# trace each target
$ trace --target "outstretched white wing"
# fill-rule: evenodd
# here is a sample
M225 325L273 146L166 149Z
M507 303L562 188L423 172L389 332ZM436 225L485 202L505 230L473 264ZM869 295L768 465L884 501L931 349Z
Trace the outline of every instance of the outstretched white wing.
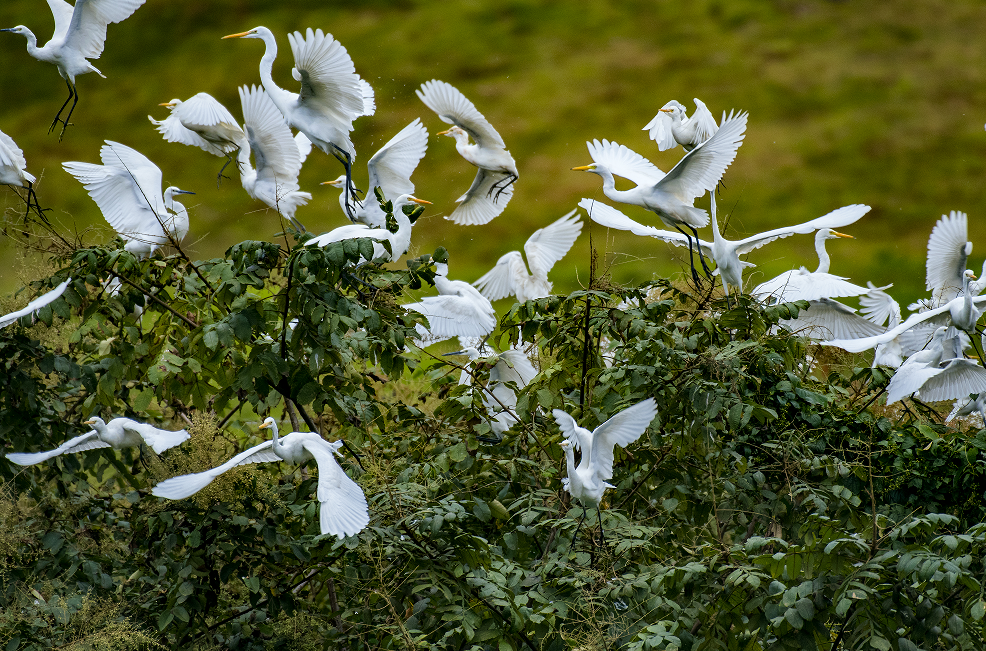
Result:
M351 58L345 48L330 35L324 34L321 29L315 30L308 28L305 35L295 32L288 35L295 62L292 74L296 80L301 82L299 105L308 107L331 118L347 132L352 130L352 121L363 114L365 107L363 89Z
M415 187L410 178L427 149L428 134L418 117L399 132L374 154L368 162L369 182L368 193L371 197L374 187L380 187L386 199L393 200L403 194L413 194Z
M672 118L668 113L662 110L658 112L655 116L642 130L649 131L649 137L657 143L660 151L664 151L676 147L678 144L673 135L672 128ZM676 100L671 100L661 108L665 109L680 108L683 112L686 108Z
M334 457L332 446L313 433L301 443L318 463L318 480L317 497L320 503L320 533L335 535L339 538L358 534L369 522L368 506L363 490L344 471Z
M657 414L656 404L654 398L649 398L618 413L593 430L590 457L591 466L602 480L611 479L614 457L613 452L615 444L623 447L637 440L647 428Z
M853 339L878 335L884 332L884 328L858 314L850 307L831 299L822 298L811 301L808 309L800 311L797 319L781 320L780 325L795 333L813 339Z
M505 144L499 134L488 121L460 91L445 81L431 80L424 83L416 93L420 99L446 123L455 125L467 131L481 148L494 146L505 149Z
M919 389L918 394L922 400L930 402L967 398L971 394L979 394L986 391L986 371L980 363L971 359L952 359L942 365L941 372L928 379Z
M375 94L371 85L365 80L361 78L358 81L360 86L363 102L363 107L361 116L370 116L374 115L376 107L375 104Z
M51 290L29 302L27 306L19 310L0 316L0 328L4 328L12 324L22 317L32 314L38 310L54 301L62 295L72 279L68 278Z
M867 293L868 289L854 284L841 277L826 273L811 273L803 268L783 273L755 287L750 294L759 300L765 300L771 297L775 298L778 302L789 302L799 300L811 301L826 298L833 298L857 296Z
M743 254L748 253L774 240L787 237L796 234L807 234L825 228L837 228L854 223L870 210L870 206L859 204L854 204L837 209L821 217L799 224L777 228L742 239L735 243L737 254Z
M204 133L207 141L213 142L214 147L220 151L220 155L236 151L244 140L244 134L236 119L226 107L208 93L200 92L175 107L173 112L185 127L193 131Z
M696 127L696 137L699 142L704 142L713 136L719 128L711 112L703 101L697 98L692 98L697 107L690 117L689 122L694 123Z
M225 463L212 469L197 473L173 477L157 484L152 491L153 495L170 499L183 499L196 493L213 481L216 477L237 466L246 464L277 461L281 459L271 450L273 441L269 440L238 454Z
M147 423L141 423L128 418L118 418L114 421L119 421L121 426L126 430L133 432L139 435L149 447L159 454L164 451L180 444L189 439L190 435L186 430L171 431L157 428Z
M472 284L490 301L496 301L516 293L515 274L514 270L522 268L524 263L519 251L512 251L501 256L493 268Z
M866 318L879 325L886 325L891 328L897 326L901 320L901 312L899 304L887 293L883 290L891 288L892 284L877 288L868 280L867 285L869 291L859 297L860 307L860 313Z
M12 138L0 131L0 167L11 167L23 172L26 168L26 161L22 150L16 144ZM24 173L30 182L34 182L34 176Z
M185 127L173 111L169 116L162 120L157 120L148 114L148 119L168 142L175 142L186 145L198 147L211 154L222 155L222 151L217 147L203 138L197 133Z
M33 465L62 454L77 452L85 450L106 447L110 447L110 445L98 439L96 430L92 430L84 434L72 438L53 450L35 453L9 453L5 456L12 462L22 466Z
M490 171L479 168L472 184L465 194L457 199L458 206L446 219L461 225L481 225L487 223L503 212L513 193L513 184L503 186L502 182L510 175ZM493 187L500 182L499 187Z
M473 336L482 337L489 334L496 326L495 313L486 310L474 300L456 295L441 295L424 298L416 303L403 305L407 309L418 312L428 318L430 334L445 338L460 336Z
M951 211L949 215L943 215L936 224L928 240L926 268L926 289L933 292L933 301L937 305L950 300L962 292L964 275L967 265L967 260L972 250L972 243L968 241L967 215L959 211Z
M594 162L605 166L615 175L628 179L641 186L653 186L665 177L665 173L643 156L623 145L605 139L601 141L595 140L586 143L590 156Z
M592 220L605 227L628 231L636 235L656 238L676 246L687 247L688 241L684 234L674 231L661 230L654 227L641 224L631 219L617 209L591 199L583 198L578 205L586 210ZM702 240L697 240L704 254L712 256L712 243Z
M714 190L727 168L735 158L737 151L743 140L748 116L746 112L735 115L731 112L729 116L724 119L721 127L710 139L694 148L679 161L658 184L659 189L672 194L688 205L708 191Z
M86 58L99 58L103 50L107 25L120 22L132 15L146 0L77 0L74 7L71 20L65 33L65 43L69 48L79 51ZM53 11L56 17L56 33L58 28L58 14L64 15L64 8L57 12ZM54 4L50 0L48 5Z
M239 92L247 135L256 166L258 181L272 184L280 190L281 195L298 189L297 179L301 168L301 160L297 139L293 136L282 115L262 87L254 86L240 86Z
M582 229L582 223L575 209L568 213L548 226L537 230L527 241L524 246L527 259L532 275L539 278L546 279L548 273L555 263L565 256L574 244Z

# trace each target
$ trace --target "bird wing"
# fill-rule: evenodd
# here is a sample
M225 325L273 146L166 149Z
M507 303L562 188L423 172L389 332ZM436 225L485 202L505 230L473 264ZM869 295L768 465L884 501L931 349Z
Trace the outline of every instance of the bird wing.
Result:
M224 464L202 472L173 477L157 484L151 491L153 495L170 499L183 499L198 492L220 475L237 466L246 464L276 461L281 459L271 450L273 441L268 440L236 455Z
M512 251L501 256L494 267L472 284L489 300L495 301L515 294L516 290L514 279L514 268L523 267L523 260L519 251Z
M796 234L807 234L825 228L837 228L851 224L858 220L870 210L869 206L861 204L854 204L837 209L821 217L799 224L777 228L742 239L735 243L737 254L745 254L763 246L769 242Z
M35 298L31 301L22 309L0 316L0 328L4 328L12 324L24 316L31 314L54 301L62 295L72 279L68 278L51 290Z
M64 38L67 33L72 20L74 8L71 4L62 0L47 0L49 6L54 18L55 27L52 40L59 40Z
M536 231L526 241L524 248L532 275L545 280L549 271L557 262L567 254L580 234L583 225L575 209L568 213L551 224Z
M65 32L65 45L79 52L86 58L99 58L103 50L106 36L106 28L108 24L117 23L127 18L144 4L145 0L77 0L73 10L71 20ZM52 10L56 18L56 32L58 28L58 12L65 13L64 9ZM53 8L53 3L49 0L49 6Z
M199 134L183 125L177 115L173 112L163 120L155 120L151 115L147 117L167 142L177 142L181 144L198 147L213 155L223 155L223 151L203 138Z
M496 325L495 314L485 310L473 300L457 295L441 295L433 297L427 297L416 303L403 305L407 309L416 311L427 317L431 334L446 338L458 336L484 336L492 332Z
M451 215L445 218L459 225L481 225L487 223L503 212L513 193L513 183L501 189L493 189L494 185L508 177L509 175L479 168L472 184L465 194L457 199L458 205Z
M298 189L297 179L301 168L301 159L297 140L293 136L282 115L262 87L254 86L240 86L239 91L247 136L254 157L258 179L274 184L284 194Z
M329 232L306 241L306 245L313 246L324 246L330 243L351 239L364 238L379 239L386 239L390 233L384 229L374 229L364 224L348 224L336 228Z
M320 533L335 535L340 538L356 534L368 525L369 519L368 507L365 495L359 485L348 476L336 460L329 444L316 434L304 438L302 444L317 462L319 475L318 479L317 496L320 503Z
M664 151L676 147L678 144L673 135L672 130L672 126L673 122L671 116L663 111L659 111L655 116L642 130L649 131L649 137L657 143L660 151ZM661 108L666 109L676 107L685 108L676 100L672 100Z
M859 297L860 307L860 313L866 318L879 325L886 324L890 327L894 327L900 323L901 313L899 304L887 293L883 290L890 288L893 284L878 288L868 281L867 285L870 291Z
M628 179L640 186L653 186L666 176L664 172L643 156L623 145L603 139L587 142L587 148L593 161L606 167L615 175Z
M23 171L26 167L26 160L22 151L16 144L12 138L0 131L0 166L9 166Z
M605 481L612 478L614 457L613 452L615 444L623 447L637 440L647 428L657 414L656 404L653 398L649 398L616 414L593 430L590 457L591 467L599 478Z
M887 405L890 405L919 391L931 378L943 372L940 368L922 363L909 363L905 362L894 374L887 388Z
M37 464L50 458L63 454L90 448L84 448L87 442L101 443L103 445L92 445L91 448L100 447L109 447L109 444L99 441L96 430L91 431L68 440L56 448L52 450L34 453L9 453L6 455L7 459L16 464L24 466Z
M421 123L421 119L417 118L407 125L374 154L368 162L369 182L368 195L375 187L380 187L386 199L393 200L403 194L412 194L416 186L409 179L427 150L428 133Z
M820 342L823 345L828 345L840 347L850 352L861 352L877 346L882 343L891 341L903 333L926 321L948 312L948 304L919 313L912 314L904 322L897 326L889 329L880 335L851 340L833 340ZM974 303L986 301L986 296L980 300L974 299Z
M208 93L200 92L174 108L173 114L177 114L182 124L193 130L199 128L223 126L233 131L238 137L243 135L236 119L228 109ZM237 146L230 144L226 144L223 149L224 153L235 151Z
M696 124L696 137L700 142L704 142L710 138L716 133L719 128L711 112L703 101L697 98L693 98L696 105L696 109L690 117L689 122Z
M882 334L886 329L859 315L850 307L828 298L811 301L808 309L800 311L797 319L782 320L780 324L796 334L803 335L813 339L854 339Z
M826 298L833 298L857 296L867 293L868 289L849 282L844 278L825 273L810 273L803 269L785 272L776 277L761 284L752 290L751 295L760 300L764 300L772 296L776 298L778 302L789 302L799 300L811 301Z
M686 236L680 232L663 230L641 224L631 219L617 209L591 199L583 198L578 205L586 210L593 221L608 228L629 231L636 235L652 237L680 247L688 247L688 242ZM704 254L711 256L713 243L702 240L697 240Z
M330 35L323 34L322 29L314 30L308 28L304 37L299 31L288 35L295 62L292 74L296 80L302 82L298 105L311 107L327 117L333 118L340 128L351 131L353 120L363 114L365 108L363 91L352 60L346 49Z
M574 418L564 411L559 409L553 409L552 414L562 433L575 447L575 449L581 449L584 442L579 432L579 427Z
M937 303L949 300L962 292L964 273L966 269L968 256L972 249L972 243L968 241L967 214L959 211L951 211L949 215L943 215L935 225L928 241L926 267L926 289L933 292L933 300Z
M514 382L518 388L524 388L538 373L527 354L522 350L512 348L505 351L499 355L499 361L490 372L490 382Z
M735 115L732 111L729 116L723 120L721 127L711 138L693 149L680 160L657 185L661 189L674 195L688 205L708 191L714 190L728 167L735 158L737 151L743 140L748 116L746 112Z
M312 141L302 132L298 132L294 137L295 142L298 149L301 164L303 164L312 150Z
M953 359L943 364L941 372L929 378L920 388L918 393L922 400L931 402L964 398L968 398L970 394L979 394L986 391L986 369L979 363L971 359Z
M134 433L140 436L149 447L159 454L164 451L182 443L191 437L185 429L175 431L160 429L146 423L142 423L128 418L113 419L119 421L124 430Z
M505 148L505 144L500 135L488 121L460 91L446 82L433 79L422 84L421 88L416 91L417 96L446 123L455 125L467 131L481 148L492 147Z
M361 78L358 81L360 87L363 104L361 116L370 116L374 115L376 109L375 100L375 93L371 85L365 80Z

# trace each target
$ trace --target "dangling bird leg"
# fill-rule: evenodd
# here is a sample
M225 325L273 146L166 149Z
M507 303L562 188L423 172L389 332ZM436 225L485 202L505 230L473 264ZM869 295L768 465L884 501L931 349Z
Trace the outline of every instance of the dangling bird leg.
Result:
M229 177L224 176L223 172L234 160L233 154L239 154L239 148L234 152L226 152L226 162L220 170L217 176L217 188L221 187L221 180L225 178L229 180Z
M68 80L65 80L67 86L69 90L69 95L59 110L49 128L48 131L49 135L53 131L55 127L60 121L63 122L60 118L62 112L68 104L70 100L72 100L75 94L74 90Z
M574 534L573 535L572 540L570 544L571 549L574 545L575 541L580 528L581 527L586 515L587 509L583 506L583 513L578 523Z
M70 90L73 94L73 102L66 117L62 121L63 125L59 137L59 141L60 143L67 128L71 123L69 121L79 99L78 89L70 85ZM58 118L56 115L56 122Z
M600 527L600 535L602 546L606 546L603 528L603 524L601 518L601 511L597 505L597 514Z
M346 207L347 215L351 221L356 222L357 220L352 208L350 199L353 187L352 180L352 158L350 154L337 145L331 144L335 151L334 155L344 166L345 170L344 203Z
M498 201L500 196L505 190L508 187L517 181L519 177L516 175L508 174L492 185L487 195L488 198L495 192L495 196L493 196L494 203Z
M675 223L674 225L675 229L685 236L688 243L690 267L694 283L698 289L701 287L701 282L698 276L694 263L694 253L692 248L691 237Z
M699 243L699 237L697 231L693 226L689 226L694 236L696 249L697 249L701 264L705 273L707 278L712 279L712 273L708 266L700 244Z

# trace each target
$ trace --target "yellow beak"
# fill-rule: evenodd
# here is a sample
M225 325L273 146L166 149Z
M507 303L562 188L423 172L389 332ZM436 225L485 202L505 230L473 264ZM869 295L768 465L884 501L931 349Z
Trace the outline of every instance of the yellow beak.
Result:
M419 204L423 204L432 205L432 202L425 200L420 199L413 197L409 197L409 200L415 203Z
M674 109L662 109L664 108L660 109L660 112L670 113L674 112Z
M160 103L159 106L167 107L171 107L174 106L174 103L170 102L166 103Z
M222 37L222 39L226 39L243 37L251 33L249 30L245 32L227 35Z
M84 421L84 423L82 424L93 425L95 422L95 420L91 419L90 420Z
M593 168L590 164L585 166L580 166L571 168L572 171L589 171Z
M838 232L834 231L831 231L832 235L842 238L855 239L854 236Z
M265 429L269 427L266 423L264 423L259 426L259 429Z
M449 130L447 130L440 132L436 133L436 135L447 135L449 132Z

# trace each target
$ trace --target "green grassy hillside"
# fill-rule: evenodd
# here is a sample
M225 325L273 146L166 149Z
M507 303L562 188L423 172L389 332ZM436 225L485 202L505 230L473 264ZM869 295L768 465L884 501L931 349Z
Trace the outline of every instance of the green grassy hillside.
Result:
M414 89L430 78L444 79L460 88L501 132L522 173L509 209L486 227L458 227L442 219L470 182L475 170L458 156L450 139L434 136L415 177L417 195L436 204L415 230L413 245L421 252L446 244L452 255L451 276L472 281L535 230L574 208L581 197L603 198L598 177L568 170L589 162L585 140L606 137L636 149L667 171L681 155L681 150L660 153L641 128L667 100L701 97L716 114L734 107L751 111L747 138L725 179L719 210L729 214L728 237L809 219L848 203L868 203L874 210L849 231L857 241L832 243L833 271L861 282L895 283L900 301L916 298L923 290L923 250L935 218L953 208L969 212L972 240L983 236L986 97L984 78L986 5L968 0L950 3L785 1L565 3L534 0L415 2L314 2L211 1L187 4L150 0L132 18L110 27L104 56L95 62L108 79L91 74L79 78L80 103L63 143L45 130L67 93L53 66L30 59L21 36L0 33L0 128L23 147L42 202L66 229L86 231L85 239L99 242L110 237L95 205L59 164L68 160L97 162L100 142L109 138L136 147L162 167L166 183L195 190L189 247L197 256L210 256L243 239L271 238L278 221L243 192L236 174L217 189L214 176L222 161L196 149L164 142L145 118L167 114L158 103L206 90L240 115L236 86L260 82L256 68L264 48L258 41L221 41L220 36L264 24L278 34L281 52L273 75L283 86L292 87L286 31L313 26L332 33L349 49L358 70L377 89L377 115L356 121L357 182L365 184L365 163L374 150L417 115L433 133L445 127L414 95ZM618 282L681 273L681 250L593 226L593 244L609 253ZM297 216L312 230L321 232L344 222L335 191L317 185L340 174L339 163L315 151L302 170L301 186L316 196ZM757 282L798 264L815 265L811 237L801 236L775 243L749 257L758 266L747 282ZM53 29L48 7L40 0L6 0L0 4L0 28L25 23L45 42ZM553 274L558 291L571 290L587 278L589 238L585 234ZM5 189L0 194L9 221L19 220L17 199ZM16 284L18 270L0 264L0 287ZM658 223L642 210L626 208L631 218ZM10 261L13 244L5 240L0 255Z

